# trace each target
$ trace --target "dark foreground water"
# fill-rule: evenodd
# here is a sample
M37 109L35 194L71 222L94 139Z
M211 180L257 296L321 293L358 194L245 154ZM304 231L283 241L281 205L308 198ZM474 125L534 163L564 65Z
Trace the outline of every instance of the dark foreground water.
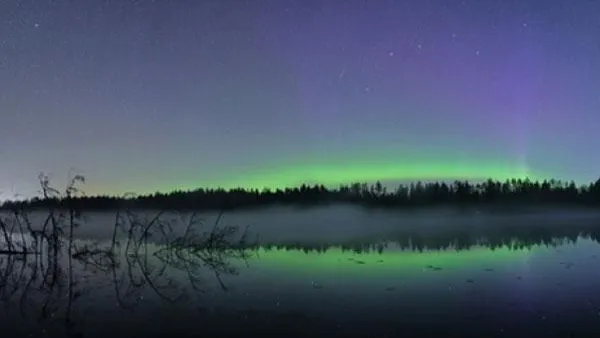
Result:
M69 259L65 247L57 258L45 250L38 256L0 255L0 336L5 337L149 337L157 336L201 337L465 337L600 337L600 213L544 212L522 214L442 213L406 214L358 211L354 209L330 209L318 210L274 210L258 215L233 215L227 219L237 225L251 225L251 235L260 234L261 247L248 250L182 252L165 256L165 246L156 233L133 256L124 254L127 230L117 233L121 245L112 259L100 253ZM100 248L107 248L115 215L93 213L75 235L78 248L95 240ZM180 226L174 233L185 233Z
M30 336L139 337L163 336L248 337L263 335L286 337L419 337L446 336L503 337L600 337L600 245L591 239L580 238L575 241L557 240L552 244L503 246L493 249L481 245L458 251L454 249L421 251L390 243L383 245L363 245L362 249L279 247L248 251L245 258L232 258L226 254L206 257L202 260L168 262L153 255L160 247L148 246L146 255L135 258L120 257L118 266L85 264L78 260L61 259L58 265L47 264L50 257L20 259L17 255L0 257L0 303L1 307L0 324L3 337Z

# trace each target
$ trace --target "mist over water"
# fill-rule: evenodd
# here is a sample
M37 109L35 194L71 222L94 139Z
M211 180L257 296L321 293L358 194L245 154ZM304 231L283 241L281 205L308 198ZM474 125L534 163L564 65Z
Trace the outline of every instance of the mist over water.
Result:
M455 208L443 208L408 211L401 211L366 209L350 205L342 206L304 208L294 207L276 207L254 211L243 211L224 213L221 221L226 224L248 228L249 233L260 238L262 243L313 243L341 244L354 241L374 243L380 241L418 236L447 235L451 237L467 232L474 238L488 235L526 233L533 229L541 229L548 233L555 231L572 233L590 230L600 226L600 211L591 209L581 209L531 208L513 211L477 210L462 211ZM85 225L77 230L76 237L83 239L103 241L111 238L116 212L84 212ZM201 212L196 215L207 227L213 224L219 215L219 212ZM189 211L180 213L165 213L163 218L184 222L190 215ZM47 215L43 212L33 212L31 216L34 226L42 224ZM139 213L152 217L157 211L148 210Z

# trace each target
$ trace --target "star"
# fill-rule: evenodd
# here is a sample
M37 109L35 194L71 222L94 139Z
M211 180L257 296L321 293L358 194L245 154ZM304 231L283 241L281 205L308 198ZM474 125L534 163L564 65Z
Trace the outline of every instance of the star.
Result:
M364 91L366 92L370 92L370 87L369 86L365 86Z
M40 24L39 23L35 23L34 26L34 28L39 28Z
M418 44L417 47L418 49L422 49L422 44Z
M396 54L392 51L391 51L387 54L391 57L395 55Z
M475 54L478 56L480 55L480 51L478 50L474 52L476 53Z
M456 33L452 33L452 37L454 40L457 36L457 34Z

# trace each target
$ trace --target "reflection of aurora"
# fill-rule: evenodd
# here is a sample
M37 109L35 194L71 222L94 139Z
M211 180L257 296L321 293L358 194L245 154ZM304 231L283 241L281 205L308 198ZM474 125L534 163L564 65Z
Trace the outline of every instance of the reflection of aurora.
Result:
M530 254L530 249L510 249L506 247L494 249L475 247L470 250L458 251L422 251L385 250L381 252L369 252L359 253L343 250L338 247L331 247L324 252L277 249L259 249L257 257L249 262L251 266L255 264L270 269L283 270L296 274L304 274L308 272L323 272L332 271L350 274L389 273L404 269L409 270L417 269L421 270L428 267L442 267L446 269L453 269L497 263L503 264L527 259Z

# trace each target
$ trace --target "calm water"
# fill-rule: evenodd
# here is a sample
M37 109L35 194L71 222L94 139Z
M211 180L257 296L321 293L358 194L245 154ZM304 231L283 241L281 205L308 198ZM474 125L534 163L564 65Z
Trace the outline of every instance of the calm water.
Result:
M320 243L337 244L372 242L393 239L403 241L410 237L431 238L447 237L451 238L462 237L477 238L482 237L515 236L524 237L532 234L567 235L576 235L580 231L593 231L600 228L600 211L588 210L573 211L552 209L548 210L534 210L508 213L502 212L462 212L450 209L425 210L412 212L367 210L349 206L338 206L321 208L274 208L257 212L224 213L221 224L249 227L249 232L260 237L261 241L268 243ZM76 236L85 239L110 240L115 220L115 213L107 213L88 212L84 214L85 225L78 229ZM218 213L199 213L198 218L204 221L207 226L211 226L217 217ZM189 215L165 214L163 218L185 223ZM41 225L47 215L43 213L35 213L31 216L34 225ZM142 214L151 220L157 212L147 212Z
M180 258L174 261L153 254L161 249L160 243L150 243L142 257L119 257L117 266L96 265L73 259L70 271L67 257L62 257L54 272L46 257L20 259L14 256L0 257L0 325L7 336L21 335L104 337L108 336L145 337L164 333L185 336L251 336L270 333L288 337L351 336L371 337L414 336L538 337L596 337L600 335L600 246L593 238L597 216L592 214L467 215L416 215L401 217L394 214L313 210L288 214L280 210L247 218L265 245L257 249L247 250L243 259L226 254L213 255L204 260ZM93 215L88 219L89 229L79 231L86 240L104 240L110 235L100 224L109 224L110 215ZM233 214L228 220L241 221L244 217Z

